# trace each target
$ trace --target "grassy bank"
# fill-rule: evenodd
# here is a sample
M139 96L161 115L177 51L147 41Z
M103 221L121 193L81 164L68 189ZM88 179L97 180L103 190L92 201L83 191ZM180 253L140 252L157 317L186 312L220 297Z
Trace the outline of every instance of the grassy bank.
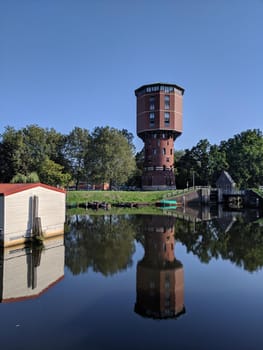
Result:
M150 191L146 192L140 191L67 191L67 204L76 204L86 202L104 202L112 204L117 203L130 203L134 202L139 203L153 203L164 198L169 198L181 193L183 190L176 190L172 191Z
M134 214L139 215L137 214L144 215L163 215L164 211L160 207L152 206L144 206L146 207L138 208L122 208L110 207L112 208L106 211L103 209L94 210L92 209L87 209L79 208L67 209L67 214L68 216L77 215L90 215L94 216L107 215L128 215L126 214L132 215Z

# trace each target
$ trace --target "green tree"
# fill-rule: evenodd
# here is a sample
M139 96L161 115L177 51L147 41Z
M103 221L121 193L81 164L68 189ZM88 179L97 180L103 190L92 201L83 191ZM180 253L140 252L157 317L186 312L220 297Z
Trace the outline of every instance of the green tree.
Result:
M12 126L6 126L4 133L1 134L0 151L0 182L8 182L20 171L15 163L15 154L19 148L19 142L17 132Z
M134 187L141 188L141 179L143 171L144 159L144 147L141 151L136 153L135 155L135 159L136 167L134 171L129 179L127 183L128 186Z
M209 157L209 166L208 166L210 177L210 184L215 187L216 182L220 175L223 170L228 170L229 166L226 157L226 152L218 146L213 144L210 148Z
M27 183L27 176L23 174L19 173L17 174L12 178L10 182L13 183Z
M58 185L63 187L68 186L69 182L70 182L71 178L70 174L64 172L64 168L62 165L58 164L46 157L44 161L42 163L39 171L39 175L41 182L50 185L54 186L58 186Z
M11 126L6 127L4 132L1 136L0 151L0 180L4 182L9 182L17 174L22 174L27 177L30 173L34 172L39 173L40 168L42 167L42 163L45 159L47 157L56 162L61 162L62 166L65 164L62 152L62 147L64 140L63 135L59 134L53 129L44 129L36 125L30 125L19 130L16 130Z
M126 129L122 129L121 131L120 129L121 134L126 138L133 152L134 154L135 152L135 147L133 142L134 138L133 134Z
M221 151L225 152L227 161L229 167L228 170L231 175L239 187L244 188L248 188L255 187L263 183L263 139L262 132L257 129L252 130L248 130L236 135L232 138L225 142L221 142L220 147Z
M211 172L209 166L209 154L211 145L207 139L203 139L198 142L196 146L191 149L191 154L193 161L192 169L191 170L192 174L195 178L195 184L198 185L206 185L210 184L211 180Z
M38 174L35 172L30 173L27 177L27 182L32 183L36 183L40 182L40 180Z
M47 141L47 131L44 129L36 125L30 125L22 129L18 132L22 135L23 151L23 158L24 170L23 172L25 175L31 172L35 171L38 173L41 166L46 156L49 156L50 152L50 145Z
M13 183L35 183L40 182L38 175L36 172L32 172L27 176L23 174L19 173L14 176L11 180L10 182Z
M64 152L64 156L68 163L68 166L72 175L73 180L75 183L77 190L78 188L79 182L83 180L87 182L88 173L86 167L86 160L88 155L89 149L90 138L88 130L77 127L75 127L66 138L65 141Z
M91 141L88 154L86 160L86 167L89 171L90 176L95 183L100 183L109 182L107 183L118 185L124 184L132 174L135 169L135 159L133 154L133 150L126 137L122 133L122 132L116 129L108 127L96 127L91 136Z
M66 140L66 136L62 134L57 132L55 129L51 128L52 129L45 129L46 133L46 141L49 146L47 154L46 154L50 159L59 164L62 165L68 170L68 163L64 153Z

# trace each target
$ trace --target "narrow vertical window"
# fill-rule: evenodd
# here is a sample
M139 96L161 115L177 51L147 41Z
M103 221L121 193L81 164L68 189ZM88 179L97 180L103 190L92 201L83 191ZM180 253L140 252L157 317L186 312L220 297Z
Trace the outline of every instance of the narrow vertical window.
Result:
M165 126L169 126L170 124L170 113L169 112L165 112L164 117Z
M170 109L170 95L165 95L165 109Z
M150 122L150 126L154 126L155 122L155 116L154 112L151 112L149 115Z
M149 101L149 108L150 110L154 110L155 108L155 100L154 96L150 96Z

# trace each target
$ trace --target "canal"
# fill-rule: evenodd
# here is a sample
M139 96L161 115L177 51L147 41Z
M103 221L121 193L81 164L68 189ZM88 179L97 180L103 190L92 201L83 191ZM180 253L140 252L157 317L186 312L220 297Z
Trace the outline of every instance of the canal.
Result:
M204 220L184 219L170 215L87 215L85 214L68 216L64 236L48 240L42 247L26 246L2 249L0 257L0 324L1 346L5 350L20 349L160 349L164 348L191 349L263 349L262 322L263 318L263 220L257 213L239 212L222 212L220 216Z

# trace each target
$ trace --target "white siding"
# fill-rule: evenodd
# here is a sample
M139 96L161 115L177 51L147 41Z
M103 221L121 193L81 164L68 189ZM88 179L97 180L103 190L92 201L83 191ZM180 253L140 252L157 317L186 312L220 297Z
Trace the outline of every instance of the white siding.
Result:
M10 241L20 239L24 237L30 237L33 223L32 216L32 202L33 196L38 196L39 200L39 204L38 215L41 219L42 227L44 234L54 233L58 232L63 233L65 218L65 193L60 192L40 187L36 187L31 189L16 193L5 197L5 240Z

